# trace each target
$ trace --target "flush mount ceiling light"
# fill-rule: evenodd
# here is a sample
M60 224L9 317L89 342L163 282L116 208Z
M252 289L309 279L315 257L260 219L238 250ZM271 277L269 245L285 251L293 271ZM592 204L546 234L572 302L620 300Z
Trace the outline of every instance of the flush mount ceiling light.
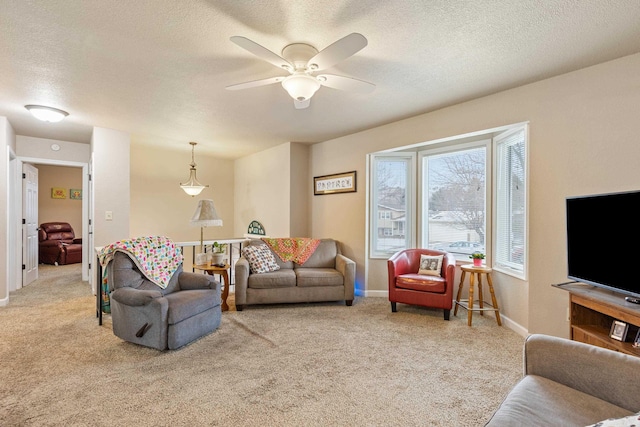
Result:
M189 180L185 183L181 183L180 186L188 195L194 196L200 194L204 188L208 187L208 185L204 185L199 182L196 177L196 164L194 160L194 151L196 142L188 142L192 147L192 160L190 164L190 171Z
M65 111L51 107L36 105L26 105L25 108L30 111L33 116L42 121L49 122L58 122L64 119L64 118L70 114Z

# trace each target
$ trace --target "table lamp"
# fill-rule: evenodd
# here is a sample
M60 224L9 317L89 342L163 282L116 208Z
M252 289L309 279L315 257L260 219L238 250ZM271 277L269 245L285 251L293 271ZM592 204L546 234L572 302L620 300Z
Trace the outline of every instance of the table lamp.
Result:
M203 200L200 200L193 216L190 221L192 225L199 226L201 227L200 244L200 252L204 253L203 234L203 228L209 226L222 226L223 222L218 215L215 208L213 200L207 199Z

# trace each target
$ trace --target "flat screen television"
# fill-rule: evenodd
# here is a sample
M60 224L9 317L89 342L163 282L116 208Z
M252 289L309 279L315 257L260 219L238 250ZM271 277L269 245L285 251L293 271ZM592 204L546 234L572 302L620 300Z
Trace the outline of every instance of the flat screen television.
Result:
M566 198L566 216L568 263L568 277L573 280L631 295L635 298L640 298L640 276L633 264L629 264L629 260L633 260L640 250L640 191L615 193Z

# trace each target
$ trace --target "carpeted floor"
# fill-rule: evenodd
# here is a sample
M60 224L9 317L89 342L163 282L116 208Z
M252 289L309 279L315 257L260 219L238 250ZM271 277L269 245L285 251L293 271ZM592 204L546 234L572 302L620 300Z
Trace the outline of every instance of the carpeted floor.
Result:
M87 283L81 281L80 265L54 267L42 265L38 281L10 295L10 305L0 308L0 425L5 426L396 426L482 426L521 376L523 338L505 327L498 327L492 317L474 316L474 327L466 326L466 311L446 322L439 311L398 304L398 313L391 313L388 301L380 298L357 298L351 308L339 303L247 307L243 312L223 312L222 326L215 332L177 351L160 352L124 342L113 335L109 315L101 327L96 324L95 300Z

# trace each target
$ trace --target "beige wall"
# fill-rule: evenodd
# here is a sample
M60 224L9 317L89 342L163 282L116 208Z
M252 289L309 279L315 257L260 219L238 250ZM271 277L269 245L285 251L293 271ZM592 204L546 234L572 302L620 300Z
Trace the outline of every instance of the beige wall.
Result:
M309 202L312 192L311 178L309 176L309 145L288 142L235 161L235 189L236 233L239 237L245 234L251 221L257 220L264 226L266 235L273 237L303 237L310 236Z
M234 164L232 160L220 159L208 156L195 150L195 158L198 180L209 187L204 189L198 196L190 197L180 188L179 183L188 181L191 156L191 146L186 143L178 150L170 150L139 145L131 144L131 213L130 217L131 237L150 235L165 235L176 241L200 241L200 227L191 226L190 220L196 209L199 199L213 199L218 214L223 220L223 227L209 227L204 230L204 240L211 240L229 238L233 237L234 223Z
M290 143L286 143L240 159L235 160L235 213L236 221L235 232L237 236L243 236L247 231L247 227L253 220L257 220L264 226L266 235L274 237L290 237L290 208L291 201L290 192Z
M93 212L93 247L103 246L116 241L130 237L130 169L130 137L128 133L106 128L94 127L91 140L92 164L92 184L94 200ZM111 212L112 220L106 220L106 212Z
M82 237L82 200L75 200L70 198L70 189L82 189L82 168L45 165L35 165L38 170L38 223L53 222L68 222L72 227L77 238ZM51 197L51 187L63 187L66 191L66 199L55 199Z
M310 176L346 171L356 169L358 173L358 192L339 195L312 198L312 234L331 236L344 242L348 253L358 262L357 275L358 285L368 290L386 290L385 260L372 260L368 282L364 285L366 210L365 181L366 155L372 152L526 121L530 121L530 226L529 279L527 283L496 273L494 277L502 313L532 333L544 333L567 337L569 332L566 316L568 298L566 292L551 288L551 284L567 280L564 214L565 196L640 189L640 145L637 140L640 129L637 113L640 102L640 53L631 56L387 125L312 146ZM340 212L340 219L336 220L335 212Z

